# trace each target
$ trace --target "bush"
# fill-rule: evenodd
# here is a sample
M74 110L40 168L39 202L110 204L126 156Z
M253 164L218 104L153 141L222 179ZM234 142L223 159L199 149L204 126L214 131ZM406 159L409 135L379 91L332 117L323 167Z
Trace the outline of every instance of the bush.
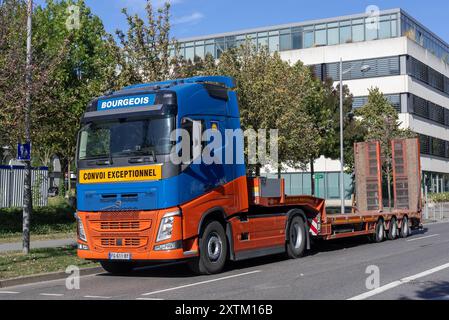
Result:
M428 198L429 202L439 203L444 202L449 202L449 192L445 192L447 193L438 193L428 194Z
M74 209L68 205L65 201L55 199L48 207L39 207L33 208L33 212L31 217L30 228L31 233L38 234L43 234L63 232L73 231L75 226ZM18 233L22 232L22 208L9 208L7 209L0 209L0 234L5 234Z

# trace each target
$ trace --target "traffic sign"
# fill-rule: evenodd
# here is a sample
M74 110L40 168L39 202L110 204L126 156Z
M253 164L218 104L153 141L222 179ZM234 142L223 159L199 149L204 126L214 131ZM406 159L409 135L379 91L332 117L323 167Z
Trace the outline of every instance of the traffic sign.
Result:
M21 161L30 161L31 155L31 144L32 143L28 142L23 144L19 143L18 142L17 153L17 159Z
M315 176L316 181L317 180L322 179L324 179L324 174L322 173L316 173Z

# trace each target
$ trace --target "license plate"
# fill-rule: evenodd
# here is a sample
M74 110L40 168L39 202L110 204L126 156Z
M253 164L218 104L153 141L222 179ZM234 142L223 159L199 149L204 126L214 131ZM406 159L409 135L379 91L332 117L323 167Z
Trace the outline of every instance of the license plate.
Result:
M131 254L129 253L118 253L110 252L109 255L109 260L131 260Z

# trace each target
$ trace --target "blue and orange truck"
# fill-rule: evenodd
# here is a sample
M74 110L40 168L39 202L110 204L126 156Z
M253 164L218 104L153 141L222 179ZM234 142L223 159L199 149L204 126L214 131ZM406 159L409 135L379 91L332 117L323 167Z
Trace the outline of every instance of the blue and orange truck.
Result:
M95 99L88 105L83 117L77 145L77 196L78 254L81 258L99 261L105 270L112 273L127 273L137 266L150 263L185 260L194 272L201 274L213 274L221 271L227 260L239 260L284 252L289 258L299 258L311 247L313 238L330 239L367 235L375 242L409 236L411 230L420 226L422 216L419 144L417 139L393 140L392 145L394 208L383 208L380 144L374 141L355 144L356 207L348 207L346 213L327 206L324 199L303 195L286 195L283 179L247 176L245 164L234 161L222 163L205 163L201 158L202 134L207 128L224 136L226 129L240 130L240 117L234 79L222 76L208 76L129 86ZM170 155L177 141L171 138L172 131L180 128L189 133L189 143L193 151L187 160L180 163L173 162ZM234 144L232 153L234 158L244 153L242 144Z

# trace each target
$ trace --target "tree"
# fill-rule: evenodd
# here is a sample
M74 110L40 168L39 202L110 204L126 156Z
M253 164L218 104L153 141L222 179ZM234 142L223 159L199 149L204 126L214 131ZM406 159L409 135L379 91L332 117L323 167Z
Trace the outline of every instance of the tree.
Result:
M237 82L237 89L242 128L255 130L256 132L260 129L278 129L278 163L271 163L276 169L279 177L283 164L295 167L303 167L310 157L309 152L314 149L317 135L304 108L309 98L307 89L312 77L308 69L298 67L294 68L280 58L278 53L271 54L266 47L257 49L248 40L240 48L223 53L217 65L215 73L234 77ZM249 169L259 174L260 164L253 168Z
M47 0L46 6L37 8L35 12L36 26L35 30L36 54L39 60L52 59L58 61L57 65L51 77L51 84L47 91L47 95L51 100L41 103L35 107L33 123L40 127L35 136L38 153L43 161L49 162L53 154L58 154L62 162L63 169L67 171L70 178L71 165L74 160L77 136L80 125L80 119L89 101L111 89L116 63L101 20L91 12L83 0L74 1L66 0L59 1ZM79 14L79 26L68 26L68 20L71 14L69 9L71 5L75 5ZM60 59L55 58L62 55Z
M378 88L371 88L369 91L368 102L361 108L356 110L356 114L360 119L360 125L365 129L365 141L375 140L380 142L381 146L381 152L383 172L386 176L388 197L388 205L390 209L392 207L391 198L391 157L392 153L391 146L391 142L393 139L414 137L416 135L408 129L401 129L398 114L392 105Z
M166 2L162 8L158 8L156 13L150 0L147 0L146 9L146 22L137 15L130 15L126 9L122 9L123 14L125 15L128 23L128 29L126 33L120 30L116 31L119 41L119 45L115 47L115 57L120 69L120 75L116 83L116 87L121 87L131 84L165 80L171 77L172 59L170 56L170 47L176 48L176 42L169 36L170 28L169 16L170 3ZM110 42L115 43L111 37Z

